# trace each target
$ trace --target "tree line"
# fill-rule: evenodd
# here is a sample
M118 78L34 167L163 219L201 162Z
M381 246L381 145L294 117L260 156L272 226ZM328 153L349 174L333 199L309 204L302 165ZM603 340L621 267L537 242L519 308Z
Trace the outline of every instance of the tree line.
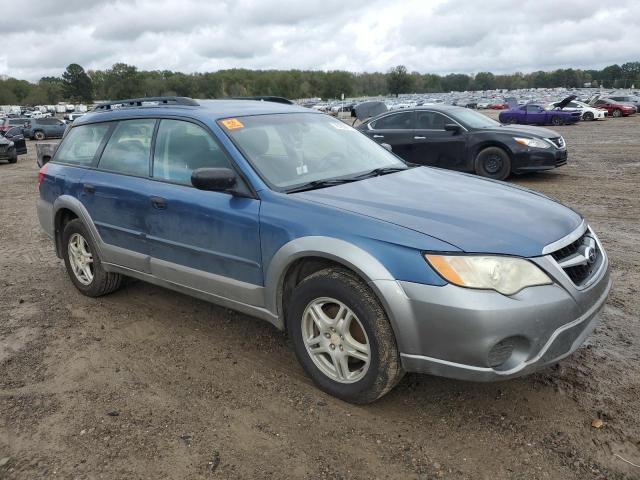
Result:
M640 62L629 62L621 65L611 65L599 70L563 69L527 73L497 74L482 72L471 75L454 73L446 75L410 72L402 65L392 68L388 72L360 73L341 71L228 69L214 72L188 74L166 70L143 71L132 65L117 63L107 70L87 70L77 64L71 64L60 77L43 77L36 83L10 78L0 79L0 105L16 104L31 105L55 104L61 101L89 103L98 100L170 95L186 96L196 98L220 98L233 96L272 95L294 99L320 97L324 99L359 96L396 95L404 93L430 93L456 91L473 91L528 88L581 87L588 83L595 87L616 88L640 87Z

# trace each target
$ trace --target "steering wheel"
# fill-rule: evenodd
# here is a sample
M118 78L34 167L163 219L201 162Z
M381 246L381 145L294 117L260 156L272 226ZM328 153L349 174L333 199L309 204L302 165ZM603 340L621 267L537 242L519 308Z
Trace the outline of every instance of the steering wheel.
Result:
M332 151L327 154L323 157L322 157L318 163L318 169L321 171L329 169L331 167L335 167L340 166L344 163L345 158L344 154L338 151Z

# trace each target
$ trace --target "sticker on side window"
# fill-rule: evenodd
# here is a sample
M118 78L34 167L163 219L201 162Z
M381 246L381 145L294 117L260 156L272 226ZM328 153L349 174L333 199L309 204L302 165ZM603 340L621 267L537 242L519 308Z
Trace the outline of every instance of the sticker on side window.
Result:
M236 118L229 118L227 119L221 120L220 122L223 126L229 130L233 130L237 129L244 128L244 124L239 120Z

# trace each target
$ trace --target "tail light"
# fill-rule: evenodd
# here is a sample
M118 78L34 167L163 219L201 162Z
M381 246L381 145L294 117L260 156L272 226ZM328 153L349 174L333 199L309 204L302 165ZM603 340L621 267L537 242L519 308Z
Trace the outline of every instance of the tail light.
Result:
M48 164L44 164L40 169L38 173L38 186L39 186L43 183L46 173L48 166Z

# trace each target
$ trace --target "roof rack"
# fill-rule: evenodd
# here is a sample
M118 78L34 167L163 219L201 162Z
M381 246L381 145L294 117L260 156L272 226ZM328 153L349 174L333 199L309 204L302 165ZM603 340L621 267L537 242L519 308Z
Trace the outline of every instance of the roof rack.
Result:
M199 106L199 103L191 98L187 97L171 96L160 96L158 97L149 97L130 99L125 99L102 103L95 106L92 111L107 111L112 109L112 107L117 106L117 108L132 108L144 106L143 103L156 103L160 105L166 105L170 104L192 106Z

